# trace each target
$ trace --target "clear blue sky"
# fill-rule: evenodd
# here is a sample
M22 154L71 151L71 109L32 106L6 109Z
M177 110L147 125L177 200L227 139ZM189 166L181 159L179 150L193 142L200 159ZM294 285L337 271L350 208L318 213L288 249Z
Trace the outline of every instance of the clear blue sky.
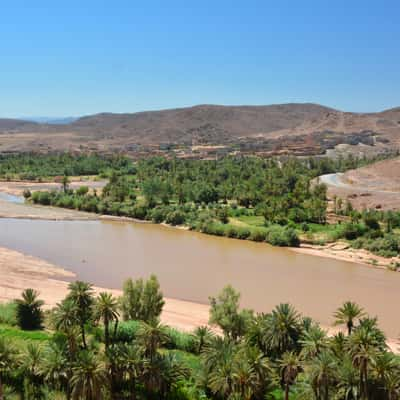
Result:
M264 104L294 102L315 102L350 111L375 111L400 105L400 1L323 1L294 0L290 1L213 0L180 1L168 0L156 1L82 0L36 1L3 0L0 11L0 116L58 116L79 115L105 111L125 112L186 106L203 103L226 104Z

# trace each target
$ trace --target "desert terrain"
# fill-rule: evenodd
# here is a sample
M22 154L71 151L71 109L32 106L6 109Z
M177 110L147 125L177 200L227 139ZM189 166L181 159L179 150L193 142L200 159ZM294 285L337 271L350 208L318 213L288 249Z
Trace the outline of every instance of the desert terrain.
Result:
M105 113L83 117L69 124L47 124L8 119L0 119L0 153L32 151L42 152L63 151L94 151L106 153L121 152L137 157L159 154L172 153L179 157L194 158L216 157L231 154L257 154L264 155L285 154L308 155L323 154L330 149L341 154L340 145L348 146L344 150L365 154L389 151L400 147L400 108L374 113L365 114L345 112L315 104L287 104L264 106L232 106L202 105L186 108L125 114Z
M337 196L343 199L348 199L352 204L354 208L361 210L365 208L372 208L386 210L400 210L400 157L393 159L385 160L354 170L350 170L343 174L335 174L330 177L321 180L328 185L328 193L329 197Z

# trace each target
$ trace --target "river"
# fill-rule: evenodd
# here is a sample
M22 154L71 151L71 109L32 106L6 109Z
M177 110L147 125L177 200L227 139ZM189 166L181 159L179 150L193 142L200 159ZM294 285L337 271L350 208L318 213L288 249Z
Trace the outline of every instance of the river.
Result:
M42 258L77 273L79 278L103 287L120 288L125 278L145 277L152 273L157 275L166 296L204 303L208 301L208 296L217 294L225 285L230 284L241 292L243 306L266 312L280 302L290 302L300 311L326 325L332 323L332 313L345 300L357 301L373 316L378 316L381 326L390 337L398 337L400 330L397 314L400 301L400 274L348 262L296 253L288 249L273 247L266 244L216 237L157 225L115 221L49 221L5 218L0 220L0 245Z

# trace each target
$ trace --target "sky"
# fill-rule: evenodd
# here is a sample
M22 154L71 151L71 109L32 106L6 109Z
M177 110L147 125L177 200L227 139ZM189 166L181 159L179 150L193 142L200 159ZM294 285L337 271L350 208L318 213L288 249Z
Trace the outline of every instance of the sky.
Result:
M129 112L190 106L197 104L266 104L296 102L314 102L347 111L370 112L400 106L400 1L341 0L329 2L324 0L260 1L245 0L127 1L118 0L42 1L0 0L0 117L43 116L76 116L102 112Z

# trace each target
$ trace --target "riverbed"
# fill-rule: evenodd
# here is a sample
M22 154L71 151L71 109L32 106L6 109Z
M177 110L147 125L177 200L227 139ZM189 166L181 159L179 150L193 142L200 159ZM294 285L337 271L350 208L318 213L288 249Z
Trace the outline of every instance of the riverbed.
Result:
M126 278L146 277L153 273L157 275L166 296L206 304L209 296L216 295L226 284L231 284L242 293L242 305L260 311L268 312L279 302L290 302L301 312L314 318L326 326L332 323L332 313L343 301L350 300L358 302L373 316L378 316L381 326L390 337L398 337L400 327L397 317L397 305L400 301L400 274L343 261L312 256L260 243L223 238L156 225L117 221L51 221L5 218L0 220L0 245L41 258L76 273L79 279L86 280L98 286L119 289Z

